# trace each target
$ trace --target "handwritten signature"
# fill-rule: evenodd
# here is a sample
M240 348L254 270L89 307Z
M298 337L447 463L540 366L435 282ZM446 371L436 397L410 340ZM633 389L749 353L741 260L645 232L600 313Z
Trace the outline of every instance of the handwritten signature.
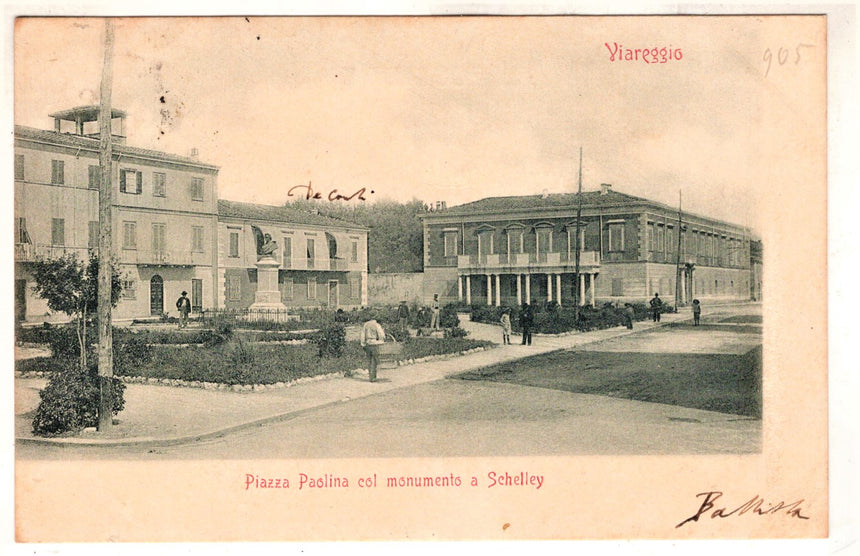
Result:
M321 200L325 198L329 201L349 201L354 200L367 201L365 195L368 191L363 187L348 195L340 194L336 188L329 191L327 196L324 197L322 193L314 190L310 181L307 185L298 185L290 188L287 194L288 197L294 196L294 190L304 190L304 197L308 200ZM369 194L375 193L372 189Z
M704 500L695 514L676 525L678 528L692 521L697 523L700 517L714 510L710 515L711 519L718 518L725 518L750 512L755 515L774 515L783 512L786 516L805 520L810 518L802 514L801 504L805 501L801 499L790 504L781 501L777 503L767 502L757 495L740 505L729 511L727 507L722 507L715 509L715 501L722 497L723 492L717 491L711 491L696 494L696 498L704 496Z

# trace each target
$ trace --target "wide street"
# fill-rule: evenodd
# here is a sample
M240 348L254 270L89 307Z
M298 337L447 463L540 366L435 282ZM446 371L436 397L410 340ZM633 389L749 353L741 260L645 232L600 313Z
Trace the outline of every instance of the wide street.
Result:
M29 459L208 459L394 457L526 456L590 454L673 454L756 453L761 448L761 420L753 417L605 395L578 393L559 389L490 381L443 378L329 404L271 423L196 442L172 446L68 446L18 445L17 457ZM717 329L701 330L686 325L670 326L589 344L586 351L603 353L609 362L615 354L679 354L692 355L742 354L761 344L761 326L753 324L761 315L760 305L718 308L709 322ZM495 335L497 328L468 323L474 336ZM562 355L576 369L578 354L572 350ZM408 367L381 370L381 374L410 372Z

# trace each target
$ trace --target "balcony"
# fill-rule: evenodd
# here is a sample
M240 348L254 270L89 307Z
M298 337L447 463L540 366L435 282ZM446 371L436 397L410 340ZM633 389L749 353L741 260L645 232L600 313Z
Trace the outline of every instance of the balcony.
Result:
M146 250L138 250L120 249L118 255L118 261L123 264L135 264L143 266L168 266L185 267L208 264L211 264L211 258L206 256L206 254L201 252L193 252L189 250L160 250L156 251Z
M534 253L495 254L480 255L474 254L457 256L457 268L461 271L482 273L487 272L501 273L534 272L550 271L555 272L572 272L575 267L575 254L549 252L540 254ZM580 256L580 268L584 271L594 271L600 266L600 254L596 251L581 251Z
M67 254L74 254L83 259L87 259L90 249L85 247L60 246L44 244L16 243L14 253L15 261L24 262L29 262L44 259L50 259L59 258Z
M297 258L293 257L281 262L281 269L292 270L340 271L362 270L361 262L352 262L347 259L336 258L332 259L319 259Z

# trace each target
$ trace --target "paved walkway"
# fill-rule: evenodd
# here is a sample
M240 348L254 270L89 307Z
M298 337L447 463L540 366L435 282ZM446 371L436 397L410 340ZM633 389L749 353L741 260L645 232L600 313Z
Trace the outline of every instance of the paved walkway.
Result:
M16 442L69 445L170 445L219 436L247 428L290 418L308 411L396 389L438 380L451 375L533 355L571 348L652 329L660 325L649 322L637 322L633 332L621 327L556 337L536 336L531 346L519 345L517 336L511 338L516 343L466 355L392 368L387 365L380 368L380 382L369 383L366 376L343 377L335 376L282 389L241 393L156 385L128 384L125 395L126 409L120 413L112 430L104 433L87 430L73 437L43 439L34 437L30 429L34 410L38 403L38 392L44 385L44 379L15 379ZM461 326L470 331L470 337L498 342L501 338L500 327L476 323L461 318ZM663 315L663 324L689 319L691 315L688 309L678 314ZM714 313L726 308L713 308Z

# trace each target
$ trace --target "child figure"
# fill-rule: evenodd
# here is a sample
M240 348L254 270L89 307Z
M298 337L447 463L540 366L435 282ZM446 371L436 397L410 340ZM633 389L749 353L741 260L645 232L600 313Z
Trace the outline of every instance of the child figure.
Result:
M698 299L694 299L692 303L692 307L694 322L694 326L699 326L700 323L701 307L700 303Z
M506 308L503 312L501 316L500 321L502 327L503 337L503 344L510 345L510 337L512 330L511 322L510 317L510 311Z

